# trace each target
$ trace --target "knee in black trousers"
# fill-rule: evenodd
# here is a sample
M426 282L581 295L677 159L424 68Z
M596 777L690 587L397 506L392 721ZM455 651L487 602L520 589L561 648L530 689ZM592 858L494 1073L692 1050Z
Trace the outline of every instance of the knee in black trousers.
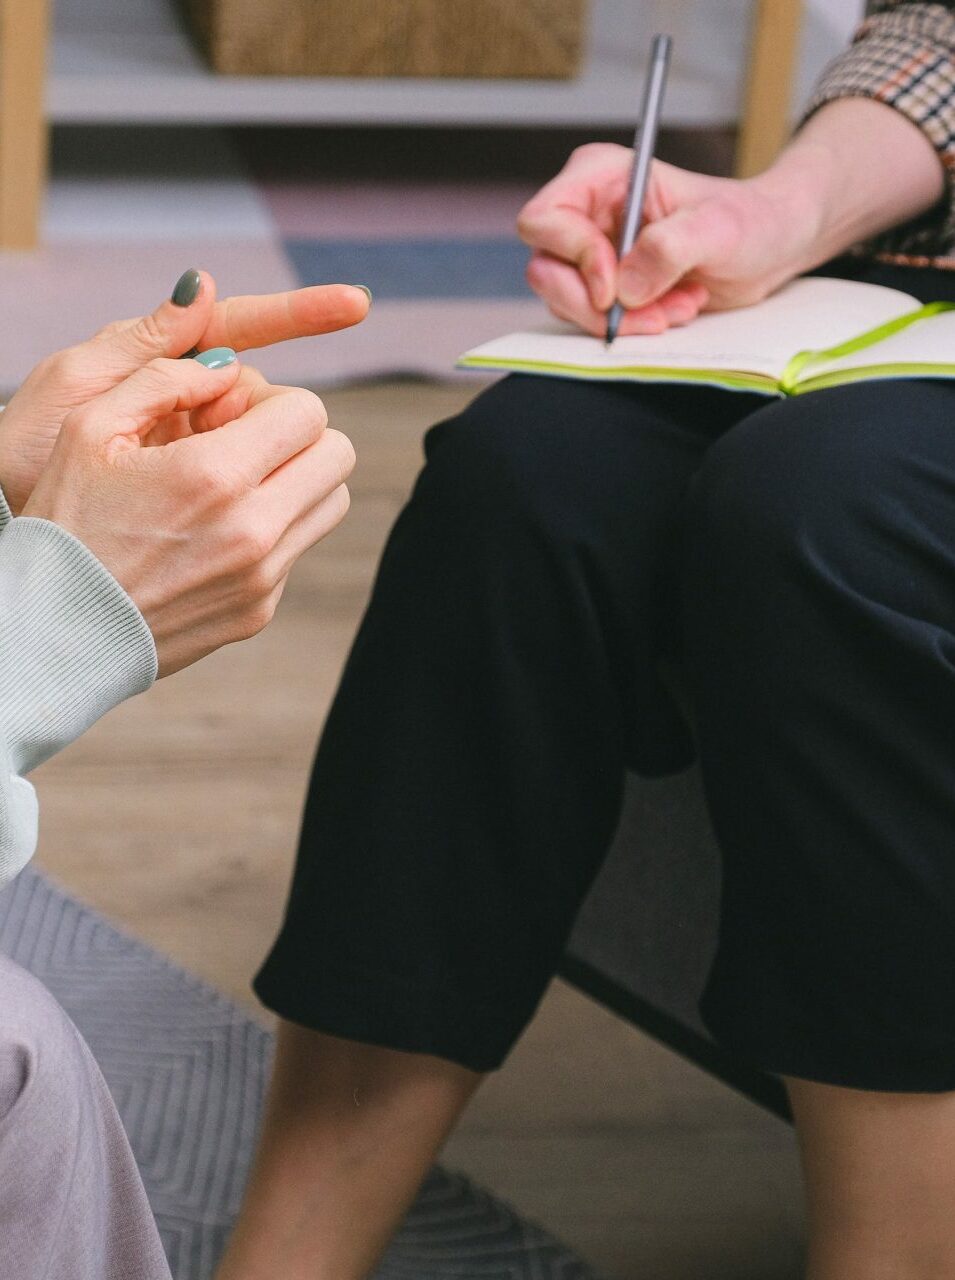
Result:
M480 1070L498 1066L531 1015L553 973L580 903L600 865L617 819L626 763L657 773L685 764L693 752L688 730L657 671L660 651L672 643L674 514L703 448L748 399L715 392L509 378L428 435L426 466L386 548L376 586L323 735L308 798L288 919L256 986L264 1001L285 1016L335 1034L448 1057Z
M389 541L371 602L331 712L313 773L287 921L256 986L277 1013L333 1034L448 1058L482 1071L499 1065L536 1007L615 827L624 766L664 773L689 761L690 737L657 672L661 654L680 653L696 709L704 784L725 860L721 940L702 1010L715 1036L758 1065L785 1073L868 1088L951 1088L955 1068L948 1007L954 972L953 804L955 391L939 384L869 384L773 403L711 389L637 388L512 377L428 437L428 464Z
M767 1069L837 1084L888 1091L955 1088L955 1026L950 1009L955 980L955 552L955 389L946 384L891 382L856 385L776 403L737 426L710 449L695 479L687 506L682 584L685 622L685 661L697 713L701 766L725 867L720 947L701 1008L714 1036Z

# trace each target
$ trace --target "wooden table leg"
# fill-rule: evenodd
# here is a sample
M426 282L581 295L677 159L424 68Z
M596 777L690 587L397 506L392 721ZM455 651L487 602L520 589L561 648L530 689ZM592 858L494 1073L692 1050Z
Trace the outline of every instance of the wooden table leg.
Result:
M746 91L734 166L736 177L748 177L768 167L786 141L789 129L793 79L798 49L803 6L802 0L756 0Z
M0 0L0 249L31 249L37 244L48 157L48 130L45 112L46 69L50 23L50 0Z

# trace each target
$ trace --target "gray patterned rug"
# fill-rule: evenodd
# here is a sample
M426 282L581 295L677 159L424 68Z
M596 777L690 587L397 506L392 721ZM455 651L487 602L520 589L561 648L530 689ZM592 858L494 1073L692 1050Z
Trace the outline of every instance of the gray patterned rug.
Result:
M240 1203L261 1106L271 1051L271 1037L234 1004L157 953L117 929L28 868L0 897L0 949L44 981L83 1032L107 1079L132 1142L176 1280L208 1280ZM595 1280L592 1271L568 1249L464 1177L435 1166L375 1279L381 1280Z

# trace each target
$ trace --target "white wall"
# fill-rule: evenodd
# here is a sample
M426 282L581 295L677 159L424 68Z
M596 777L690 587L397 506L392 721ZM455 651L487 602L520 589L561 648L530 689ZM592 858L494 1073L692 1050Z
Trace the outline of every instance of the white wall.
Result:
M813 82L826 63L847 44L855 27L863 16L864 0L807 0L805 14L799 76L796 83L795 107L804 101L810 91Z
M743 91L754 0L595 0L594 12L602 14L602 22L616 44L639 52L653 31L669 31L675 38L675 63L688 82L714 87L714 105L719 102L715 115L731 119ZM793 97L793 115L798 113L823 67L846 46L864 11L864 0L805 0L800 59Z
M847 32L860 20L864 7L862 0L808 0L807 9L820 18L840 29Z

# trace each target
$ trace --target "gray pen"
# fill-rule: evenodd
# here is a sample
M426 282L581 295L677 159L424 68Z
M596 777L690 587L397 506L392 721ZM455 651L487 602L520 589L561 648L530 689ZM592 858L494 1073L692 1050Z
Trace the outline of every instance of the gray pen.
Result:
M634 158L617 258L623 259L632 248L641 224L651 165L656 142L672 46L671 36L658 34L653 38L641 113L634 140ZM605 343L609 347L615 339L624 311L620 303L615 301L609 312Z

